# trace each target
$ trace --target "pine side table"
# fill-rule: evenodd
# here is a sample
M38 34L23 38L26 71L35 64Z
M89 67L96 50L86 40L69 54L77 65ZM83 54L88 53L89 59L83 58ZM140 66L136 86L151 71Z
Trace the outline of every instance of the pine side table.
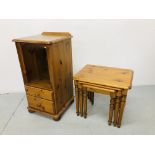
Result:
M101 93L103 94L110 95L110 100L109 115L108 124L111 125L113 120L114 127L115 126L120 127L121 125L122 118L126 101L128 90L132 88L133 71L128 69L124 69L116 68L101 66L90 65L86 65L85 67L81 69L78 73L74 75L75 92L76 96L76 113L82 117L86 118L87 116L87 97L89 98L90 91L91 92Z

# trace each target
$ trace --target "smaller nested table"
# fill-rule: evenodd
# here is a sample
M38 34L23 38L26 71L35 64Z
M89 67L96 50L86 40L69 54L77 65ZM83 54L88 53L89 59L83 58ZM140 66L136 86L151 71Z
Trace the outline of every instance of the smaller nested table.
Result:
M75 91L76 97L76 113L82 117L86 118L87 116L87 96L91 101L93 105L94 99L94 92L103 94L110 95L110 100L109 115L108 124L111 125L113 121L114 126L120 127L121 125L122 118L124 109L126 102L127 94L128 90L132 88L133 71L128 69L124 69L116 68L101 66L90 65L86 65L85 67L76 74L74 76Z

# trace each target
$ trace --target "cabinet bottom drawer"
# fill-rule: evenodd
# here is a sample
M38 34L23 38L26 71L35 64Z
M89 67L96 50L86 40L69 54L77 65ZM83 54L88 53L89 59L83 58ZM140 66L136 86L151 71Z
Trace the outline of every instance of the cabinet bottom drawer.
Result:
M52 102L48 100L43 99L28 95L27 94L27 98L29 106L38 110L46 112L53 114L54 114L54 106L53 102Z

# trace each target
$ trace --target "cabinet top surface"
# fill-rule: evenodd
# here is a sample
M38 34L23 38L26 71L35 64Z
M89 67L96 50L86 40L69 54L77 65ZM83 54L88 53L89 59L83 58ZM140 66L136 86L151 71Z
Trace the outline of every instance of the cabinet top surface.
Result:
M80 81L82 82L86 82L88 83L101 85L106 86L114 87L124 89L130 89L132 87L133 71L128 69L115 68L102 66L88 65L85 66L85 67L81 69L78 73L74 75L74 80Z
M17 39L13 39L14 42L19 42L32 43L49 44L56 43L63 40L68 39L72 37L70 33L66 32L43 32L42 34L38 35L31 36Z

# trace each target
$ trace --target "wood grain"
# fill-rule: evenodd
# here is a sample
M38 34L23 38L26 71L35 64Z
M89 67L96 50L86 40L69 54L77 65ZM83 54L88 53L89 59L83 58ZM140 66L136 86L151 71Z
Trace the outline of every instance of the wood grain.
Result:
M53 102L54 102L54 100L53 93L55 92L44 89L42 89L35 87L29 86L25 86L26 94L28 95L32 95L32 96L45 99L50 100Z
M132 85L133 72L132 70L109 67L101 66L90 65L86 65L85 67L76 74L74 76L74 80L83 81L81 82L86 82L94 84L104 85L106 86L119 88L126 89L130 89Z
M37 109L41 111L46 111L44 112L52 113L53 115L54 111L53 108L54 110L53 103L51 101L47 100L32 96L28 95L27 96L28 102L30 107L36 108Z
M14 42L23 42L37 44L52 44L63 41L64 40L68 39L72 37L70 33L66 32L43 32L43 33L38 35L26 37L17 39L13 39Z

